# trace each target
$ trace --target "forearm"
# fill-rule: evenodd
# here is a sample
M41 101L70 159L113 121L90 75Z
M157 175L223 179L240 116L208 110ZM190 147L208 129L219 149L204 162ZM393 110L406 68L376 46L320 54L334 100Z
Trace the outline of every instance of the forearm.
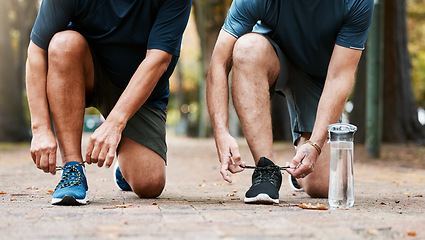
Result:
M113 109L105 121L111 122L120 127L121 131L122 131L128 121L146 101L152 92L161 76L162 76L167 69L171 59L171 55L159 50L150 50L145 58L136 71Z
M208 74L207 79L207 103L209 114L211 119L214 132L215 135L222 132L228 132L228 116L229 94L229 88L227 78L228 72L224 66L218 66L212 65Z
M41 130L51 130L51 126L48 102L47 97L47 51L40 48L31 42L28 49L28 58L26 64L26 85L27 97L30 111L31 119L31 127L33 132Z
M338 121L342 114L348 97L354 84L355 71L361 55L361 51L347 48L336 45L329 65L327 77L323 91L319 103L316 115L316 120L314 125L314 129L312 133L311 140L321 146L325 143L328 134L327 129L328 125L338 122Z
M207 78L207 104L214 131L215 136L220 133L228 132L228 118L229 92L228 79L229 73L232 67L232 59L233 47L237 39L221 29L211 60L211 62Z
M328 134L327 129L328 125L338 122L342 114L348 97L352 88L354 80L353 78L349 79L339 79L327 80L318 107L316 116L316 120L314 125L314 129L312 133L311 140L316 143L320 146L323 146L327 139ZM344 81L347 84L343 84Z

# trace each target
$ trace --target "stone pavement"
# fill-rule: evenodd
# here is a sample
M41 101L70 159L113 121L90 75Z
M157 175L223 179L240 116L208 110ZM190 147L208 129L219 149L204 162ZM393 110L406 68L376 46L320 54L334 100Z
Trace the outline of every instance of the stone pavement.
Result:
M245 192L250 187L251 169L234 176L232 185L223 181L218 171L219 166L213 139L193 139L168 135L169 146L166 189L158 199L138 199L133 193L118 191L112 181L112 170L88 165L87 172L91 203L85 206L71 207L50 205L51 192L59 180L59 173L55 176L47 175L36 169L30 158L28 144L16 146L3 145L0 149L0 239L213 239L425 239L425 171L405 168L384 167L363 163L355 163L355 207L348 210L305 210L298 207L300 203L321 203L328 207L327 199L312 199L302 192L293 192L288 186L286 173L280 193L280 204L272 205L247 205L242 202ZM283 165L293 155L293 147L288 143L276 143L275 147L278 165ZM240 139L241 153L247 163L252 163L245 140Z

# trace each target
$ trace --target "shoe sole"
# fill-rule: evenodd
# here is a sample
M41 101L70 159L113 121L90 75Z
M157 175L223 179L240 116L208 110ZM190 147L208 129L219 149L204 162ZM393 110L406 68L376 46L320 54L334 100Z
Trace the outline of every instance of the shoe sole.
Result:
M259 194L255 197L250 198L246 197L244 198L244 202L250 204L270 204L279 203L279 199L274 199L269 196L270 195L265 194L261 193L263 194Z
M119 190L124 191L133 191L131 190L127 190L123 189L118 185L116 175L116 171L119 166L118 161L119 160L117 160L114 165L113 172L113 181L115 185Z
M50 202L54 205L74 206L83 205L87 204L89 200L87 196L83 199L77 199L73 196L69 195L67 195L62 198L52 198L52 202Z
M295 191L300 192L304 191L304 189L302 188L296 188L292 182L292 175L288 174L288 178L290 187Z
M120 190L122 190L117 183L116 172L116 171L119 166L118 161L117 159L114 165L113 172L113 181L116 187Z

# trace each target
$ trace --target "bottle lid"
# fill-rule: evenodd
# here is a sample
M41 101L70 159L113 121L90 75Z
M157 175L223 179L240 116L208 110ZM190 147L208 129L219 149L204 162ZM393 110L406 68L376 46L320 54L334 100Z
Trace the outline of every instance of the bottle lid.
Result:
M354 133L356 132L357 128L357 127L351 124L341 123L335 123L337 124L332 124L328 126L329 137L330 141L348 141L352 142L353 141Z

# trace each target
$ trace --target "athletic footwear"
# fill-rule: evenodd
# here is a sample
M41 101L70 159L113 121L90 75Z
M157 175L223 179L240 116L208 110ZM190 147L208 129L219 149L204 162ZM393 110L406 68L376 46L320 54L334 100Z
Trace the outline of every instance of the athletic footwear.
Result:
M297 191L302 191L304 190L298 183L296 178L289 174L288 173L288 178L290 187L294 190Z
M132 191L131 186L127 183L122 174L119 167L118 161L117 160L114 166L113 176L114 178L114 182L119 189L123 191Z
M85 175L85 169L80 162L73 161L65 164L62 169L63 170L62 174L61 179L52 195L52 205L80 205L87 204L88 200L87 192L88 188L87 181Z
M260 158L260 159L252 176L252 185L248 191L246 192L244 202L247 203L268 204L279 203L279 191L282 181L282 175L279 167L270 160L264 157Z

